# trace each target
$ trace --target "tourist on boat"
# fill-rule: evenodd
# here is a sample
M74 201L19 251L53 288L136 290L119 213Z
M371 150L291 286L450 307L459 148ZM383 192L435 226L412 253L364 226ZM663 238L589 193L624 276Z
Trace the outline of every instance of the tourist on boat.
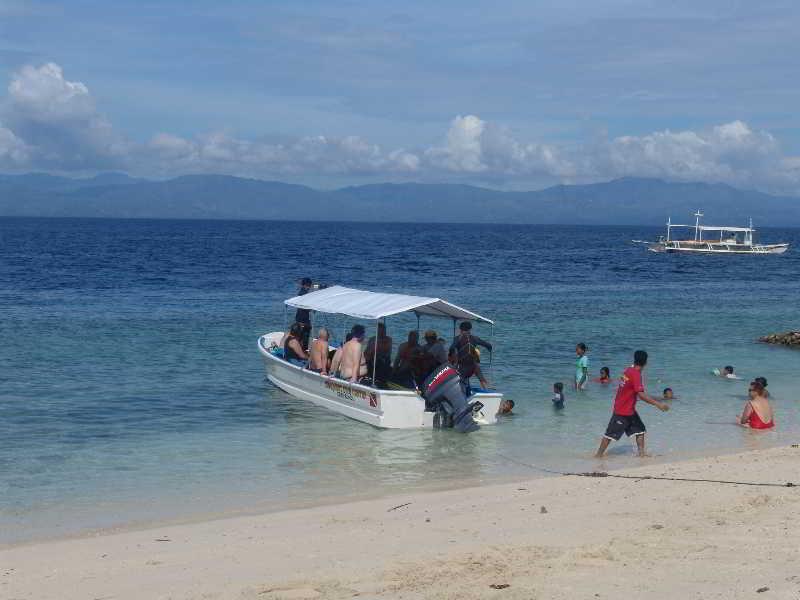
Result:
M565 396L564 398L563 387L564 387L562 382L556 382L553 386L553 394L552 401L554 409L559 410L564 409Z
M634 354L634 364L626 369L620 379L620 383L614 400L613 413L599 447L596 453L596 457L603 457L611 441L618 441L623 433L629 437L633 435L636 439L639 457L645 456L645 438L646 428L636 410L636 400L641 400L656 407L665 412L669 410L669 405L646 394L642 381L642 370L646 367L648 356L644 350L637 350Z
M396 382L409 387L413 387L413 375L414 359L422 350L418 342L418 330L409 330L407 341L400 344L392 367L392 379Z
M602 384L607 384L611 382L610 369L607 367L601 367L600 372L600 376L593 379L594 382Z
M674 394L672 388L668 387L663 390L662 395L662 399L667 401L675 399Z
M436 331L432 330L427 330L424 335L425 343L422 348L424 353L430 355L436 361L434 366L438 366L447 363L448 359L447 358L448 354L444 344L439 337Z
M335 350L334 354L331 360L330 370L329 371L330 375L337 377L340 377L339 371L344 350L344 346L353 338L352 333L347 333L345 338L345 342Z
M576 363L575 386L576 391L585 389L588 379L588 373L589 363L587 353L587 347L585 343L578 343L576 346Z
M763 377L756 377L754 381L761 383L761 384L763 388L763 395L767 398L771 397L770 396L767 386L768 386L767 379Z
M306 309L298 308L295 317L295 322L300 324L302 327L301 341L303 349L308 348L309 339L311 330L311 325L310 310ZM302 296L310 292L313 287L313 283L310 277L304 277L301 281L301 285L297 295Z
M476 346L481 346L492 352L492 344L471 333L472 325L471 321L463 321L459 327L460 333L455 338L450 346L451 350L455 350L458 358L458 370L464 382L469 386L469 379L474 375L478 377L480 384L483 389L488 389L488 382L483 375L479 365L480 356Z
M367 374L367 368L364 354L362 351L362 344L366 333L363 325L357 324L351 328L352 339L344 345L339 370L341 378L349 381L354 384Z
M501 401L498 412L499 415L513 415L513 409L515 405L514 401L509 399L505 399Z
M373 336L369 338L364 354L369 376L375 383L381 387L385 386L392 372L391 359L391 354L393 345L393 341L391 337L387 335L385 323L380 322L377 326L377 337Z
M749 399L745 406L739 419L739 423L752 429L770 429L774 427L774 418L771 406L765 392L763 384L757 380L750 383L749 392Z
M297 366L301 366L306 367L308 356L301 343L303 328L300 323L294 323L291 327L289 333L285 338L283 345L283 355L285 360Z
M328 371L329 335L327 328L321 327L318 332L317 339L313 340L310 351L310 362L309 366L310 370L318 372L326 376Z

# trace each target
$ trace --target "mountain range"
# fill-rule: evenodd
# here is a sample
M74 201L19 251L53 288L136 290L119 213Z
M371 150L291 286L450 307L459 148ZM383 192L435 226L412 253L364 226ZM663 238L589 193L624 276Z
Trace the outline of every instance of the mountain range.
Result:
M658 179L624 178L607 182L582 185L559 185L536 191L502 191L467 185L455 184L389 183L354 186L333 190L320 190L301 185L220 175L188 175L162 181L139 179L120 173L105 173L85 180L35 173L20 175L0 175L0 216L148 218L297 220L396 222L441 222L618 225L661 225L669 215L676 221L690 222L696 209L703 209L708 220L727 225L745 224L751 216L758 226L800 226L800 198L743 190L720 184L666 182Z

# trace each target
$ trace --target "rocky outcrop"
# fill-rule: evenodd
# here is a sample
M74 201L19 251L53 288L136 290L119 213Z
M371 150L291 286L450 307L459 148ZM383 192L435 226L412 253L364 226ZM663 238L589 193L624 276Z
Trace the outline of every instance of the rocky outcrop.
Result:
M800 331L788 331L790 332L779 333L767 335L759 338L759 342L790 346L800 348Z

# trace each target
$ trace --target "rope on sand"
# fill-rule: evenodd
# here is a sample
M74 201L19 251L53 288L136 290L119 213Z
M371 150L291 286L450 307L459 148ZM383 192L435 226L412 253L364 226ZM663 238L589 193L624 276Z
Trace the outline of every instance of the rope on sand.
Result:
M791 482L780 483L770 482L750 482L694 478L675 477L644 475L630 475L610 473L602 471L582 472L568 472L555 470L520 461L511 457L498 453L498 456L512 462L538 471L556 475L575 477L606 478L612 478L636 480L652 480L709 483L750 486L767 487L798 488L798 484Z

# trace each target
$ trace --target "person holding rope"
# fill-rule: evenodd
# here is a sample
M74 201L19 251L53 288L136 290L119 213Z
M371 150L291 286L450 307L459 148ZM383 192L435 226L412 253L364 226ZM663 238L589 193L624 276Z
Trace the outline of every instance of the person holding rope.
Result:
M620 379L614 402L613 413L595 456L599 458L604 455L611 441L618 441L624 432L628 437L635 435L640 458L646 456L645 449L645 439L646 427L636 411L636 400L641 400L658 408L664 412L669 411L669 405L646 394L642 381L642 371L646 366L648 357L647 352L638 349L634 354L634 364L626 369Z

